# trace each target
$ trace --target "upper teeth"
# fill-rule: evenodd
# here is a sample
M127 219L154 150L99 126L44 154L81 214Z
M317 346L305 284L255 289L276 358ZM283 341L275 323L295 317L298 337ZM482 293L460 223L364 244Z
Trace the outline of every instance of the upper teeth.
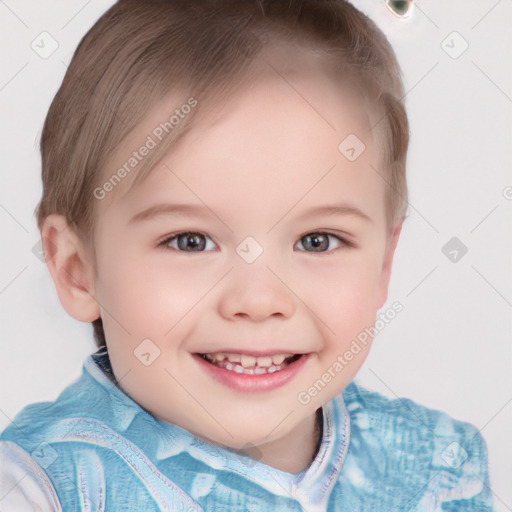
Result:
M285 359L294 355L289 353L285 354L276 354L271 356L257 357L247 355L231 353L211 353L204 356L213 361L220 361L227 359L233 363L238 363L245 368L251 368L257 365L259 367L269 368L273 365L277 366L282 364Z

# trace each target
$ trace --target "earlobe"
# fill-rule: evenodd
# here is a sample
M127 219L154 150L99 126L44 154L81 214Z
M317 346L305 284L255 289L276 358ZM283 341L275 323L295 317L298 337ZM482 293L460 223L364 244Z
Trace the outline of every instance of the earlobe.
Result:
M377 308L380 309L386 302L388 295L388 290L391 274L393 260L403 224L403 220L394 228L387 245L382 268L380 284L380 290Z
M100 317L100 309L95 297L95 275L92 262L81 239L62 215L51 214L46 218L41 231L44 255L61 303L67 312L75 319L85 322L91 322Z

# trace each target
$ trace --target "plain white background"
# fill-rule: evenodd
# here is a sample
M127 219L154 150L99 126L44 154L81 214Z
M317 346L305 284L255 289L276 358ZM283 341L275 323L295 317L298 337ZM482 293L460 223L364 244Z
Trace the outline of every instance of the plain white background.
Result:
M404 21L389 13L384 0L353 0L356 5L374 19L391 41L403 70L411 132L408 172L410 199L409 213L397 251L388 304L399 299L404 310L377 335L372 352L359 375L361 384L390 396L407 397L479 427L488 444L493 489L497 511L512 511L512 314L512 129L512 77L509 58L512 53L512 2L508 0L438 0L417 2L411 16ZM94 22L112 4L112 0L23 1L4 0L0 2L0 106L2 117L0 128L1 163L0 214L2 249L0 259L0 429L4 428L23 406L34 401L50 400L80 374L82 361L94 349L91 326L71 319L61 307L46 267L36 255L39 236L33 211L41 195L39 141L45 115L78 42ZM442 250L453 236L459 240L458 260L454 262ZM468 249L461 258L460 243Z

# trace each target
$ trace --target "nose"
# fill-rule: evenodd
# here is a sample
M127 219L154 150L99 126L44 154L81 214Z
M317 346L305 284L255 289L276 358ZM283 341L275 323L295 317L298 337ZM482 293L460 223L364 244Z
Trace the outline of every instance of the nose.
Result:
M272 317L284 319L292 317L295 311L297 299L292 290L286 283L286 279L282 278L276 270L268 268L265 263L260 261L250 264L242 262L234 267L225 280L218 306L219 314L223 317L230 320L244 319L256 322L261 322Z

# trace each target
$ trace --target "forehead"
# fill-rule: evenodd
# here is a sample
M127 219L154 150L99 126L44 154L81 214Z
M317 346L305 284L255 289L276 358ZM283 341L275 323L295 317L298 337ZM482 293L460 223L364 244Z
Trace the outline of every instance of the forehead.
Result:
M287 51L263 57L258 79L242 87L219 108L206 109L193 121L190 131L183 136L146 178L134 187L130 186L137 170L117 185L113 195L99 207L104 209L115 202L135 204L147 195L148 190L164 195L168 192L157 186L172 168L175 182L181 170L193 181L198 193L204 194L216 188L219 196L233 188L266 185L277 192L282 186L299 194L304 184L298 179L290 182L290 167L298 171L308 168L318 180L335 163L348 164L340 154L339 144L350 136L356 136L365 146L365 161L373 161L377 166L377 157L372 143L368 111L354 90L341 85L339 79L315 52L305 53L301 59L291 59ZM111 160L110 169L122 165L136 148L140 147L161 121L183 104L183 96L173 94L160 101L124 142L122 147ZM350 179L355 185L364 177L360 172L359 176L352 174ZM272 197L269 189L268 201Z
M212 185L224 176L231 184L261 180L271 184L293 188L294 184L289 182L290 175L284 170L295 168L298 172L306 168L321 173L337 162L340 156L339 143L351 134L356 134L359 139L364 140L368 150L372 150L368 124L364 112L352 99L349 94L343 94L333 82L312 73L293 76L289 73L277 74L271 70L267 75L247 89L232 97L224 110L206 119L188 134L168 157L167 162L177 168L186 167L189 176L195 173L192 162L198 164L197 168L207 170L201 178Z

